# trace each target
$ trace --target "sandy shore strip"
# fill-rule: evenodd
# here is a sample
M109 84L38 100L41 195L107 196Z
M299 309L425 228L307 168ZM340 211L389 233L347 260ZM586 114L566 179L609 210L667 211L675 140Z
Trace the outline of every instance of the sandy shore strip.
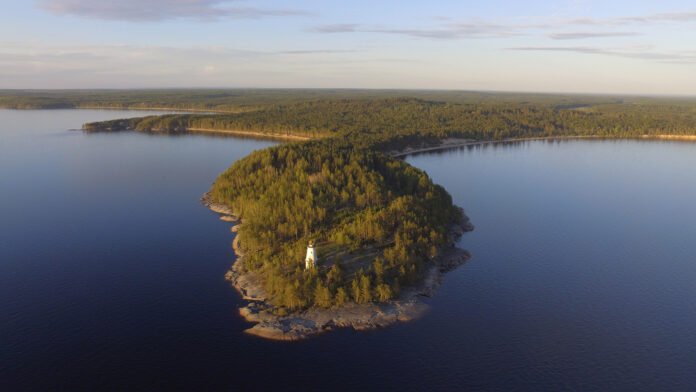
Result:
M686 141L696 141L696 135L644 135L640 137L642 138L640 139L648 139L663 140Z
M303 136L295 135L287 133L267 133L255 131L231 130L225 130L201 128L187 128L185 131L195 133L204 133L225 135L246 136L254 138L262 138L287 140L304 141L310 140L314 138Z
M96 106L92 105L86 106L82 106L78 105L73 109L98 110L142 111L154 111L173 112L185 114L186 113L209 114L236 114L259 110L255 108L246 110L230 110L208 109L189 109L179 108L157 107L132 107L126 106L122 107L102 106Z

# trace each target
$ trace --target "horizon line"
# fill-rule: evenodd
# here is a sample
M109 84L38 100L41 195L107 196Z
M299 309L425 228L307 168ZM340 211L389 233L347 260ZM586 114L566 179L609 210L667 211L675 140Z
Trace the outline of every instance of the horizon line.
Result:
M171 87L104 87L82 88L0 88L0 92L10 91L17 92L37 92L44 91L48 92L71 91L144 91L171 90L292 90L325 91L337 90L342 91L358 91L429 92L450 92L494 94L509 94L542 95L597 96L663 98L696 98L696 92L687 94L673 93L630 93L608 92L582 92L572 91L568 92L556 91L507 90L500 90L492 89L488 90L464 89L422 88L390 88L368 87L355 88L351 87L228 87L199 87L195 86L179 87L169 86Z

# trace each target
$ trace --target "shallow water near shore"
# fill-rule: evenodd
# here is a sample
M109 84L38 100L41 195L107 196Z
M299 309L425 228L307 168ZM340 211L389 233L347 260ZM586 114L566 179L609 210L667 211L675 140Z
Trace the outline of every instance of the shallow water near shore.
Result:
M145 115L140 112L81 110L31 111L0 110L0 348L0 390L238 390L242 389L323 390L373 389L404 390L696 390L696 217L696 143L645 141L595 141L531 142L473 147L409 157L407 161L427 171L467 212L477 229L459 242L474 255L471 261L445 276L443 285L429 302L431 311L418 321L372 332L335 331L303 342L283 343L267 341L242 334L249 326L236 313L242 301L223 278L233 259L230 228L198 200L222 170L252 151L276 142L204 135L167 136L134 133L90 134L68 130L88 121Z

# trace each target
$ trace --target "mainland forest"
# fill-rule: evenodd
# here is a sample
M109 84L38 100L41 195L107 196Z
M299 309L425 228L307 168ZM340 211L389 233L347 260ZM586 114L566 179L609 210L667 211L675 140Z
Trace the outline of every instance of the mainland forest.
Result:
M678 103L618 103L566 108L536 103L457 103L408 98L326 100L268 106L262 109L233 114L175 114L113 121L86 125L86 130L96 131L133 129L154 132L184 132L189 129L234 130L294 135L318 138L338 136L350 139L353 144L383 150L433 143L448 137L457 137L478 140L498 140L512 138L580 136L633 137L648 135L691 135L696 128L696 104Z

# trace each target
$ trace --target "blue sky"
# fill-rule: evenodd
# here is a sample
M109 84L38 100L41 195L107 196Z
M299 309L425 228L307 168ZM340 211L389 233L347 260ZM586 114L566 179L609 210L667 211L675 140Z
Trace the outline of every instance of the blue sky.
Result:
M263 0L32 0L3 2L0 23L0 88L99 88L174 87L306 87L405 88L604 93L696 95L696 2L668 0L486 1L301 0L292 2Z

